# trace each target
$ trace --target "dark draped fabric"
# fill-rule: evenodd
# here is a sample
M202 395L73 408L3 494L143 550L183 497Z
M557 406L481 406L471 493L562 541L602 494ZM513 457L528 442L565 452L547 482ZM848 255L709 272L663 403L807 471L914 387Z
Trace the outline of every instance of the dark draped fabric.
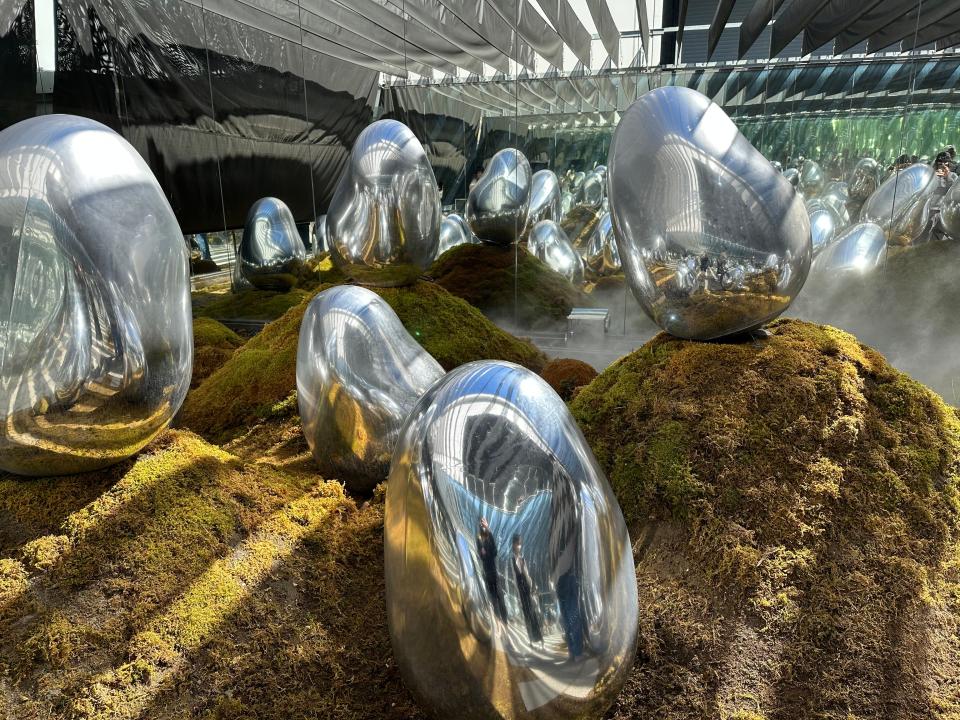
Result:
M377 71L317 52L295 41L238 21L184 0L57 0L57 57L53 111L88 116L114 128L133 144L150 165L167 194L185 233L241 227L251 204L262 196L276 196L288 204L298 221L307 222L326 209L356 137L373 118L378 89Z
M0 77L2 84L0 107L0 129L34 115L37 101L36 92L36 58L33 23L34 14L33 0L8 0L0 4Z

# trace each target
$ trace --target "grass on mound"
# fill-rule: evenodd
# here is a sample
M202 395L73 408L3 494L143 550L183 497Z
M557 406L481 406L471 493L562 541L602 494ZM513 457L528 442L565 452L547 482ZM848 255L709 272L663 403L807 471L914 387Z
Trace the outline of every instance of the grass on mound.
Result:
M307 304L305 299L251 339L203 383L188 395L178 419L178 424L217 441L229 439L258 420L268 418L292 406L295 412L296 356L300 326ZM411 335L447 370L477 359L499 359L512 361L538 371L547 362L543 354L527 341L518 339L499 329L474 308L432 283L419 282L411 286L400 288L375 288L393 308Z
M247 463L185 431L168 431L141 456L105 471L74 477L28 480L0 477L0 715L23 720L62 718L72 720L318 718L421 717L401 682L391 655L383 596L382 497L360 507L344 494L341 484L318 477L307 455L282 467L266 458Z
M243 344L244 340L230 329L213 319L204 317L194 318L194 358L191 388L195 388L206 378L225 363L237 348Z
M594 304L588 295L542 263L523 248L501 247L483 244L467 244L450 249L435 261L428 274L443 288L481 310L489 316L509 318L512 322L515 316L520 326L539 329L563 322L573 307L590 307Z
M837 329L784 319L771 325L769 339L739 344L686 342L662 334L603 372L572 401L571 408L617 494L636 543L641 613L640 650L634 673L616 707L614 717L723 717L867 719L960 717L960 520L960 423L954 410L928 389L892 368L879 354Z

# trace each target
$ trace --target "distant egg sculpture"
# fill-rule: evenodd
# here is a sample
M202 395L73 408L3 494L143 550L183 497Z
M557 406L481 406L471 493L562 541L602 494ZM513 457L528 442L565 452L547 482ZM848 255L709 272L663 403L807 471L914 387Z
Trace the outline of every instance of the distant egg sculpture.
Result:
M346 169L341 177L327 212L327 238L333 263L349 277L360 283L375 286L398 286L412 283L430 266L437 254L442 216L438 187L434 173L422 145L405 124L392 120L380 120L367 127L356 140Z
M313 253L315 255L330 251L329 250L326 234L326 214L322 214L317 217L314 226L314 236L313 240L314 244Z
M527 228L532 228L537 222L544 220L559 221L561 217L561 194L559 181L555 173L550 170L540 170L532 175L530 197L527 219Z
M812 160L807 159L800 170L799 181L799 190L808 197L816 197L822 192L826 184L826 176L819 164Z
M584 263L588 274L595 278L608 277L618 274L621 270L621 262L612 225L612 221L609 213L604 213L596 227L590 240L583 250Z
M795 168L788 168L782 171L782 175L794 188L798 187L799 183L800 177L799 171Z
M238 255L240 274L257 289L287 291L296 285L306 257L306 250L291 212L285 203L276 198L266 197L255 202L248 213Z
M438 247L438 256L441 255L451 248L466 244L477 244L480 242L472 232L464 219L461 215L455 213L451 213L443 218L440 229L440 239Z
M582 284L584 277L584 269L583 260L570 243L564 231L556 222L549 220L542 220L531 229L529 241L529 246L531 253L536 255L543 263L562 276L569 282L575 285Z
M881 184L862 206L859 218L861 222L872 222L883 228L887 236L888 243L895 245L910 245L920 237L927 220L927 202L937 188L934 169L928 165L916 163L897 172Z
M473 232L482 240L492 244L506 246L515 242L526 227L532 181L531 168L525 156L519 150L507 148L495 154L481 177L468 195L465 217Z
M188 391L192 372L193 340L188 253L177 221L161 187L140 155L118 133L92 120L68 115L45 115L20 122L0 132L0 470L23 475L62 475L96 470L133 456L168 426Z
M398 441L388 483L384 528L387 619L394 652L404 680L433 718L526 720L600 717L613 701L632 669L638 630L638 600L632 548L620 508L587 443L562 400L537 374L507 362L479 361L456 368L429 390L411 413Z
M849 215L848 204L850 200L848 186L847 182L836 181L828 184L825 188L819 199L834 212L838 229L845 227L849 224L850 219Z
M873 223L857 223L839 234L815 259L812 272L832 281L842 274L854 273L863 275L871 272L884 263L887 256L887 243L883 228Z
M671 85L644 94L624 113L611 142L608 166L612 221L626 278L641 307L664 330L680 337L707 340L754 330L783 313L801 289L808 273L812 254L810 225L801 197L748 141L721 108L696 91ZM737 283L730 282L732 269L737 268Z
M578 199L578 203L598 210L602 204L606 194L606 186L605 167L603 172L593 171L587 174L579 191Z
M814 256L830 245L836 235L838 228L837 218L833 209L820 200L813 200L807 203L807 208L811 231L812 251Z
M848 194L851 200L861 203L865 202L876 190L880 184L881 167L873 158L863 158L855 165L848 182Z
M301 325L296 366L297 397L304 434L320 469L334 473L354 492L367 492L385 479L396 440L406 416L426 390L444 374L442 367L410 336L392 309L380 296L365 288L347 285L326 289L310 302Z
M944 228L949 236L955 240L960 240L960 182L954 182L942 201L941 208L941 218Z

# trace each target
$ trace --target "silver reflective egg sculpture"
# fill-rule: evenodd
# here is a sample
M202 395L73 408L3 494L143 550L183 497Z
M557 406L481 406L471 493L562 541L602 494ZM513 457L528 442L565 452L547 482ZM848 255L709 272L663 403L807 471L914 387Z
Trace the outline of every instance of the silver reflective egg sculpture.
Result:
M579 250L586 247L594 233L602 214L601 210L587 205L576 205L566 214L560 224L569 239L575 248Z
M821 200L817 199L810 201L806 204L811 231L812 252L814 257L832 242L838 229L836 217L834 211Z
M570 191L576 196L579 192L586 177L585 173L581 171L573 172L569 185Z
M574 249L564 231L556 222L549 220L542 220L531 229L528 240L530 252L554 271L561 275L569 282L575 285L582 284L584 276L584 264L579 254Z
M621 269L621 264L615 236L613 230L611 217L609 213L604 213L601 217L588 244L583 249L583 256L586 269L589 275L594 278L607 277L618 274Z
M779 161L773 160L772 162L771 160L771 165L777 172L781 172L782 174L783 167L782 169L782 165Z
M301 325L296 366L297 396L303 431L315 459L322 470L336 473L353 492L368 492L386 478L392 453L401 427L408 413L426 390L444 374L443 369L408 333L390 306L379 296L366 288L348 285L334 287L321 292L310 302Z
M592 208L599 209L605 197L606 181L605 173L600 173L593 171L586 176L579 190L578 197L578 204L584 205Z
M467 201L465 217L472 230L481 240L498 245L509 245L516 241L526 227L532 181L532 175L529 163L523 153L513 148L507 148L496 153L490 161L482 176L470 191Z
M574 196L568 191L564 190L561 195L561 202L560 206L561 210L561 218L567 215L574 205Z
M467 244L477 244L480 242L474 235L464 219L461 215L455 213L451 213L442 220L440 228L440 238L437 253L438 257L450 249L457 246Z
M811 159L806 159L803 164L799 176L799 188L802 193L809 197L817 197L823 190L826 183L826 177L820 165Z
M116 132L92 120L68 115L45 115L20 122L0 132L0 470L25 475L61 475L97 470L134 455L168 426L188 391L192 372L193 338L188 253L176 218L156 178L136 150Z
M641 96L623 115L611 142L608 166L612 221L626 278L641 307L663 330L684 338L706 340L753 330L781 314L798 294L806 278L812 257L810 225L801 197L740 132L723 110L697 91L673 86L655 89Z
M856 224L839 234L816 258L813 265L812 273L832 279L840 273L849 273L866 274L874 270L884 262L887 256L887 242L883 229L878 225L867 222Z
M317 217L314 226L314 246L313 250L315 256L325 252L329 252L326 230L326 214L322 214Z
M941 204L941 221L948 235L955 240L960 240L960 182L955 181L948 191Z
M875 159L869 158L863 158L855 165L848 182L848 193L851 200L863 203L879 188L882 169Z
M437 254L442 215L438 188L432 167L420 142L404 124L394 120L381 120L371 124L361 132L352 149L347 167L340 179L327 213L327 236L332 262L349 277L362 284L387 287L411 284L430 266Z
M248 213L238 253L240 273L250 284L259 289L285 291L296 285L306 257L306 251L292 214L287 205L277 198L267 197L255 202Z
M882 184L867 200L862 207L859 218L861 222L873 222L883 228L887 235L888 243L892 244L909 245L920 235L927 219L925 214L927 201L937 188L934 169L929 166L917 163L896 172Z
M385 585L388 625L395 656L405 681L431 716L441 718L524 720L600 717L613 701L632 669L638 630L638 600L632 548L620 508L585 439L562 400L539 376L515 364L482 360L456 368L428 391L408 417L393 457L387 491L384 530Z
M553 171L545 169L532 174L531 188L527 219L527 227L531 228L538 222L542 220L560 221L561 216L562 200L559 180Z
M800 178L799 171L795 168L790 167L782 171L782 175L794 188L798 187Z
M849 212L847 205L849 199L848 186L846 182L838 181L834 181L827 185L819 199L828 207L833 211L837 222L838 229L842 228L849 224Z

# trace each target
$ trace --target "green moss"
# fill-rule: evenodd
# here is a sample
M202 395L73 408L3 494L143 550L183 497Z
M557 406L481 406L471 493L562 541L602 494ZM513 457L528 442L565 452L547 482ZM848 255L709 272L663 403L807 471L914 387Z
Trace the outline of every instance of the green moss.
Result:
M449 250L436 260L428 273L441 287L489 315L514 320L521 326L537 329L556 325L563 322L573 307L588 307L594 304L589 296L546 266L521 247L502 247L485 245L461 245Z
M401 683L391 658L382 593L382 499L361 509L345 496L341 484L324 480L311 469L277 465L264 458L248 464L189 433L170 430L141 455L105 479L87 477L101 488L97 497L59 518L68 500L45 502L55 513L40 524L45 528L57 521L58 555L31 569L14 560L0 559L0 707L15 708L15 718L65 717L92 720L144 717L194 718L387 717L395 719L420 716ZM26 512L21 517L28 535L38 535ZM13 549L24 556L36 541ZM73 486L67 481L58 489L69 495ZM277 703L277 688L283 687L283 703ZM16 677L16 691L5 679ZM50 478L49 494L58 490Z
M290 398L296 386L296 356L300 325L307 303L302 302L250 340L219 369L188 395L178 419L180 425L219 441L234 437L256 420L282 414L283 410L274 409L288 399L287 410L296 406ZM487 358L509 360L539 371L546 359L532 344L514 337L496 327L474 308L432 283L419 282L409 287L375 289L393 308L409 332L446 370L472 360Z
M756 699L757 712L740 716L845 718L852 707L859 717L943 717L943 707L960 707L960 692L953 683L934 678L960 677L956 565L960 556L960 421L938 396L888 365L880 355L835 328L785 320L771 324L769 339L740 343L685 342L662 334L606 370L574 399L570 406L615 489L632 532L643 541L638 563L643 644L657 660L640 674L646 685L619 704L622 715L669 717L736 716L746 692ZM722 659L722 678L702 657Z
M237 348L243 344L244 340L234 332L212 318L200 317L194 319L194 358L191 388L195 388L214 371L225 363Z

